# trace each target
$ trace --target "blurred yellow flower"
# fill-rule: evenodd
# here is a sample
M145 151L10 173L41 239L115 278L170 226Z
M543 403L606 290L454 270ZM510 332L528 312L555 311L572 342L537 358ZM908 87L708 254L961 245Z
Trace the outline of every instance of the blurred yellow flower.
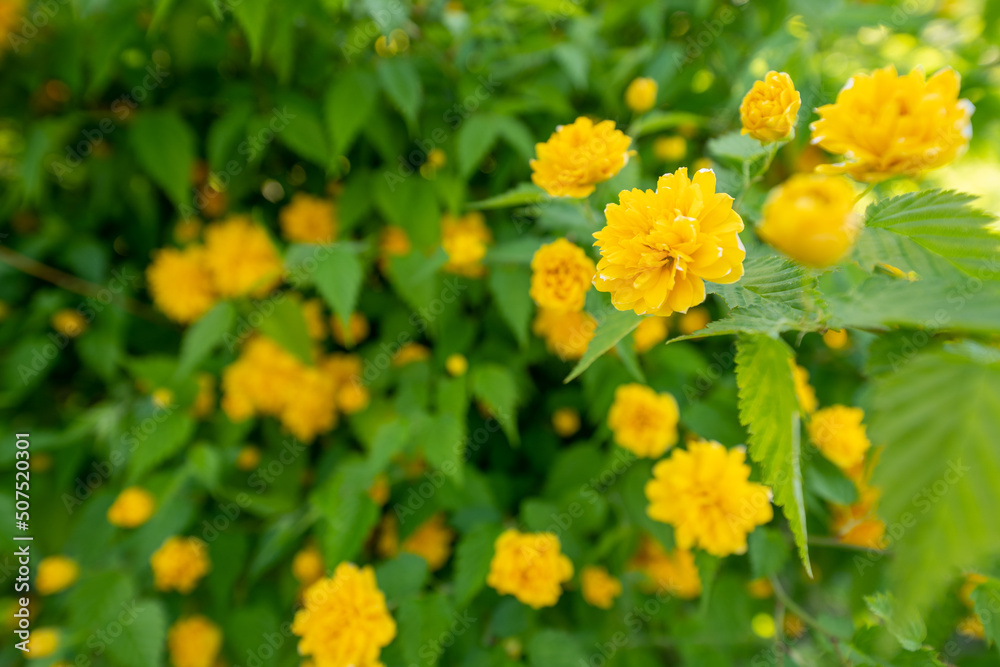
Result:
M595 124L589 118L579 117L570 125L559 126L546 142L535 144L537 159L531 159L532 181L553 197L566 196L580 198L589 196L595 189L595 185L611 178L621 170L628 161L631 138L615 128L615 122L608 120Z
M240 470L245 471L249 471L258 467L262 458L260 449L252 445L248 445L241 448L238 453L235 462L236 467Z
M332 201L303 193L295 193L289 204L282 208L279 214L279 220L283 236L287 241L295 243L328 244L335 240L338 226L337 209Z
M253 222L248 216L238 215L210 225L205 230L205 259L217 292L224 297L251 295L257 297L265 295L282 280L283 268L282 261L269 236L263 227Z
M864 412L859 408L840 405L836 405L816 411L808 422L808 431L811 441L823 454L828 459L843 469L850 469L862 461L870 446L863 422Z
M301 305L302 313L306 323L306 330L311 340L316 341L323 341L327 337L328 333L322 300L314 298L304 301Z
M402 543L400 547L402 551L418 555L426 561L431 571L439 570L447 561L451 552L451 545L455 536L454 531L446 524L444 514L437 513L414 530Z
M762 210L762 219L756 230L760 238L792 259L807 266L821 268L838 263L852 248L861 230L860 219L854 214L855 193L850 181L842 177L813 174L795 174L769 194Z
M614 603L614 599L621 595L622 589L620 581L609 574L606 568L597 566L587 566L581 572L581 580L582 594L586 602L591 605L603 609L610 609Z
M155 500L151 493L141 487L133 486L125 489L117 496L107 513L107 520L113 525L123 528L133 528L143 525L153 515L155 508Z
M473 278L483 276L486 270L482 262L493 239L491 231L486 225L484 216L478 212L471 212L459 218L446 213L442 221L442 245L448 257L444 269L449 272Z
M175 395L170 389L161 387L154 390L150 396L151 402L155 408L165 409L174 404Z
M874 515L880 494L879 490L866 484L859 484L858 492L859 496L858 501L849 506L833 505L832 512L831 529L840 542L869 549L881 549L885 547L884 539L885 523Z
M379 506L384 506L390 497L391 487L389 477L384 473L380 473L376 475L374 482L368 490L369 497Z
M649 387L640 384L632 383L619 386L615 391L614 400L608 415L608 424L618 445L641 457L657 458L678 441L679 406L672 395L665 393L658 393Z
M199 419L203 419L209 416L214 412L215 402L215 390L216 382L215 377L210 373L204 372L198 374L196 378L198 389L192 408L192 412L195 417Z
M800 408L807 414L813 413L816 409L818 404L814 389L809 383L809 374L807 370L790 360L795 392Z
M532 274L531 279L530 296L540 308L563 312L581 310L584 306L586 294L590 287L595 273L595 265L582 249L565 239L561 238L549 244L541 246L534 254L531 264Z
M183 245L198 240L201 234L202 228L202 221L194 217L190 217L179 220L175 225L173 233L174 240L179 244Z
M416 362L423 361L430 358L430 349L421 344L413 342L408 342L401 346L393 356L393 365L399 367L407 365Z
M206 617L199 615L195 615L178 620L169 630L167 644L173 667L213 667L221 649L223 637L220 628Z
M643 573L647 579L646 589L663 591L682 599L692 599L698 597L702 591L700 576L691 551L686 549L676 549L672 552L668 553L659 542L647 536L643 536L637 552L629 562L629 568Z
M625 92L625 101L628 108L638 115L647 112L655 106L657 98L658 86L654 79L646 77L640 77L631 81Z
M445 367L450 376L456 377L464 376L468 369L468 361L464 355L456 353L448 356L445 362Z
M51 595L62 591L73 585L79 577L80 567L73 559L61 555L57 555L42 559L39 563L35 581L35 588L40 595Z
M56 628L48 627L40 627L31 631L28 646L29 651L24 657L29 660L38 660L50 657L59 649L61 642L61 637L60 633Z
M654 141L653 148L654 155L660 160L666 162L676 162L681 160L687 155L687 142L685 138L681 136L666 136L659 137Z
M388 610L384 594L379 590L373 569L369 566L358 568L355 564L343 562L337 566L332 577L320 579L304 592L304 607L295 613L291 631L301 638L298 647L299 655L310 656L320 667L380 667L380 651L396 637L397 626Z
M792 79L784 72L769 71L762 80L757 80L743 99L740 108L742 134L748 134L762 142L773 142L788 138L794 130L801 102L801 96L795 89Z
M0 54L14 42L14 38L16 34L15 30L21 18L24 4L24 0L2 0L0 3Z
M341 346L349 349L364 341L368 336L370 332L370 324L366 317L360 312L352 312L348 319L348 327L345 329L338 314L331 316L330 321L334 339Z
M713 171L700 171L690 180L684 167L659 178L656 191L636 189L619 193L620 204L609 204L605 210L607 225L594 235L602 256L598 264L594 285L600 292L611 292L612 302L618 310L633 310L638 314L668 315L675 311L684 312L706 300L704 280L726 284L736 282L743 274L743 261L746 254L738 235L743 228L743 220L732 208L733 199L729 195L715 192L716 180Z
M581 420L579 412L573 408L563 407L558 409L553 413L552 420L552 424L554 429L559 436L565 438L571 437L579 431L581 424Z
M689 311L680 315L678 322L678 328L681 334L687 335L705 328L711 320L711 316L709 310L705 307L699 306L689 310Z
M511 594L522 603L536 609L556 605L562 591L562 583L570 580L573 574L573 564L562 552L559 539L555 534L547 532L523 533L514 529L507 529L495 541L495 549L486 583L502 595Z
M410 253L412 248L408 234L402 227L394 226L386 226L381 231L379 237L379 251L383 258L404 256Z
M296 553L292 561L292 574L302 587L308 587L323 577L325 573L325 568L322 553L314 544L310 544Z
M830 329L823 333L822 337L825 344L832 349L840 350L845 348L850 344L849 335L847 331L843 329Z
M154 576L155 587L161 591L175 590L181 593L190 593L202 578L211 568L206 544L198 538L173 536L167 539L153 555L150 560Z
M67 308L58 311L52 316L51 321L52 327L59 333L70 338L75 338L84 333L88 329L88 324L87 320L79 310Z
M765 577L759 577L748 582L746 586L748 593L753 597L759 599L766 599L771 597L774 591L771 582Z
M669 333L669 318L658 316L651 316L643 319L633 333L633 342L635 351L640 354L644 353L666 340Z
M219 298L214 286L212 275L208 267L206 252L202 246L193 245L181 250L166 247L155 252L152 263L147 267L146 274L149 292L156 307L172 320L184 324L195 321L211 308Z
M320 361L320 368L333 382L335 386L335 397L336 407L345 414L353 414L362 410L368 405L370 398L369 392L362 381L363 363L361 358L353 354L339 354L335 353Z
M747 536L757 526L769 522L773 517L770 488L748 480L752 469L745 462L746 453L743 448L728 449L717 442L701 441L689 444L687 451L675 450L669 458L656 464L653 469L654 478L646 484L645 493L650 502L647 512L652 519L672 525L677 544L681 549L700 548L713 555L721 557L745 553L747 548Z
M564 361L578 359L582 357L593 337L597 325L593 317L584 311L576 311L562 312L542 308L538 310L532 325L532 330L534 334L544 339L548 350Z
M784 615L782 624L784 633L787 638L796 639L800 637L804 634L806 629L803 621L796 615L786 610Z
M844 162L816 167L820 173L846 173L860 181L877 182L900 174L912 176L950 163L966 150L972 133L971 117L975 109L967 99L959 99L960 77L952 68L941 69L928 80L920 67L901 77L891 65L868 74L859 74L850 79L838 95L835 103L817 108L820 119L811 124L812 142L831 153L845 156Z

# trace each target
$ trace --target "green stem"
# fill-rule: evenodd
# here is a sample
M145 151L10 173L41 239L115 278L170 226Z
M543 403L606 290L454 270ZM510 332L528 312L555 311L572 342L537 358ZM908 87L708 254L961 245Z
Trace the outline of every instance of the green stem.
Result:
M818 621L807 612L800 606L787 594L776 576L771 576L769 579L775 594L776 598L805 623L824 634L829 636L838 642L840 639L834 636L820 625Z

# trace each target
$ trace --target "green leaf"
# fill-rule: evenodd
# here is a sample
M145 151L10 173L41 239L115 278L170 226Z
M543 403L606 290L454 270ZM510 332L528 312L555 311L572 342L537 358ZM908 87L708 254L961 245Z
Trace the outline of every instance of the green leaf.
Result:
M136 114L135 119L129 129L130 142L139 163L152 180L162 189L177 207L191 201L190 180L191 168L195 158L196 136L181 116L174 110L154 110Z
M476 114L467 119L458 130L456 143L459 171L463 178L467 178L481 163L498 139L499 133L499 126L494 116L490 114Z
M850 505L857 501L858 497L856 485L834 464L821 454L817 453L809 459L806 475L807 487L823 499L839 505Z
M480 524L461 537L455 550L455 569L453 593L457 607L464 608L470 603L484 586L494 552L494 544L502 529L494 524Z
M335 156L345 154L351 146L355 138L365 123L377 99L378 88L372 78L356 70L349 70L339 75L328 90L324 100L324 115L328 132L332 138L333 152Z
M533 306L530 294L531 271L527 265L494 265L488 275L487 284L492 294L498 310L521 347L527 347L529 339L529 327Z
M102 571L82 576L80 580L71 590L67 608L69 613L70 627L77 631L91 631L96 627L100 627L113 621L135 598L135 586L132 580L122 571Z
M709 140L706 146L708 152L722 163L734 167L743 174L747 180L761 172L766 163L768 154L772 149L764 146L757 140L738 131L734 131Z
M478 210L484 210L536 204L553 199L540 188L532 183L521 183L505 193L476 202L469 203L467 208Z
M273 301L273 312L264 318L258 328L260 332L278 344L305 364L312 365L312 343L309 337L305 318L300 303L286 297L280 300Z
M464 482L465 434L464 414L458 415L447 413L441 413L428 422L427 433L424 439L424 452L428 461L433 467L443 471L460 485Z
M423 93L421 81L416 68L411 61L404 58L383 58L377 60L376 69L377 75L383 89L392 102L402 114L411 128L415 128L417 123L417 116L421 105Z
M528 658L528 664L534 667L577 667L588 663L588 657L574 637L565 631L549 629L542 629L533 636L526 646L526 651Z
M916 651L920 649L927 634L927 630L923 620L914 608L904 606L890 593L877 593L864 598L869 610L883 621L889 631L907 651Z
M489 248L483 262L491 265L500 264L518 264L529 265L538 249L543 245L555 240L551 238L542 238L532 236L499 243Z
M376 578L379 588L391 603L398 603L419 593L429 575L428 564L423 558L414 554L404 552L392 559L379 564L375 570Z
M1000 651L1000 582L994 578L980 584L972 591L971 596L975 606L975 611L983 624L986 638L991 643Z
M520 441L517 423L517 405L519 401L519 393L516 380L511 370L501 365L489 363L475 366L470 375L470 384L473 394L486 405L496 418L513 446L517 446Z
M167 637L168 617L163 603L157 600L144 599L137 602L129 612L130 623L120 622L121 634L113 641L107 643L107 655L113 663L122 667L161 667L164 663L164 651Z
M449 636L453 638L469 629L468 615L457 615L448 598L442 594L434 593L421 598L405 600L400 607L397 617L399 628L399 640L407 664L431 667L437 664L444 649L442 638Z
M327 256L319 264L314 275L314 282L320 294L338 316L345 330L348 330L350 316L356 308L364 276L364 269L354 249L341 244L327 248Z
M563 382L568 383L580 375L598 358L637 328L643 318L632 311L619 311L615 309L608 309L594 318L599 320L594 335L587 349L577 364Z
M160 414L148 417L136 426L136 430L128 436L127 444L134 448L128 466L128 479L133 483L178 452L189 442L195 428L195 420L190 416L176 409L175 411L165 415ZM146 424L150 425L151 430L147 433Z
M295 512L281 515L270 525L266 528L260 538L249 567L249 578L253 580L257 578L294 549L300 542L301 537L317 519L318 514L315 510L304 508ZM328 567L332 568L332 564L327 563Z
M889 561L888 578L900 600L924 610L948 585L955 572L986 566L1000 551L1000 531L996 530L995 508L1000 506L1000 451L994 437L1000 430L1000 363L982 348L970 345L920 353L891 373L876 378L871 388L868 427L872 442L884 446L874 474L874 484L882 489L879 513L888 525L905 527L891 544L894 557ZM859 574L874 564L867 555L854 558Z
M779 530L766 527L760 527L748 536L748 552L751 569L751 576L756 579L775 575L783 569L788 558L789 552L785 538Z
M360 551L369 533L378 521L379 510L367 493L372 479L363 462L356 461L340 465L336 473L314 491L310 500L324 518L323 524L322 544L327 566L332 568L341 562L354 559Z
M808 574L812 577L807 542L807 534L801 469L799 405L795 394L790 362L795 358L793 352L783 340L762 335L745 335L738 338L736 360L740 421L749 429L748 450L751 458L761 465L763 482L772 488L775 505L780 506L789 522L802 562Z
M403 422L396 420L381 424L372 439L370 452L366 463L365 478L370 484L380 472L383 472L393 458L402 452L410 440L410 430Z
M230 302L223 300L205 314L186 331L183 338L175 377L182 378L192 373L198 366L215 348L221 344L232 327L235 320L235 310Z
M1000 253L1000 235L991 216L970 206L976 196L951 191L930 190L909 193L872 203L866 213L866 227L883 229L902 236L927 251L943 258L964 272L982 279L1000 279L1000 264L996 261Z
M278 97L277 109L270 127L283 144L301 157L323 168L327 167L331 162L331 154L318 106L310 100L295 94L287 93Z
M268 25L269 0L244 0L233 4L232 9L234 16L246 35L250 48L252 61L255 65L260 63L262 54L263 38Z
M676 111L665 112L661 111L652 111L633 122L626 133L634 139L638 139L643 136L682 126L695 126L699 127L704 125L706 117L688 112Z

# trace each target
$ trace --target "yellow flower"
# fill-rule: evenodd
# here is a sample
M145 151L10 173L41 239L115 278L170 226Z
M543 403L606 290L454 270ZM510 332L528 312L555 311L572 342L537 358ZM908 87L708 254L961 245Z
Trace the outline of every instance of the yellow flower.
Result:
M635 351L640 354L645 353L660 343L666 340L669 333L669 321L667 317L653 316L643 319L633 333L633 342Z
M150 560L154 576L154 582L157 589L163 591L175 590L185 594L191 592L202 578L211 568L206 544L198 538L174 536L166 540L163 544L152 556Z
M410 342L401 346L394 355L393 360L393 365L400 367L412 363L427 360L430 356L430 350L425 346L418 343Z
M292 574L302 587L308 587L323 577L325 572L323 557L319 549L314 545L309 545L296 553L292 562Z
M530 296L539 307L555 311L578 311L582 309L595 272L594 264L582 249L565 239L560 239L541 247L534 255L531 263L532 275L531 279Z
M854 188L846 178L813 174L795 174L769 194L762 209L762 219L756 230L760 238L795 261L808 266L820 268L835 264L845 256L853 246L861 229L860 221L853 211L855 198Z
M825 344L832 349L840 350L845 348L850 344L848 331L841 329L831 329L823 333L822 337Z
M615 122L607 120L595 124L589 118L579 117L571 125L559 126L546 142L535 144L537 159L531 160L532 181L552 196L583 198L594 192L596 184L606 181L618 173L628 161L631 138L615 128Z
M444 270L468 277L480 277L486 273L482 261L493 238L482 214L478 212L471 212L459 218L446 213L442 220L442 245L448 257Z
M773 587L769 580L765 577L761 577L749 581L746 586L748 593L753 597L759 599L765 599L770 598L773 594Z
M39 562L35 583L36 590L43 596L58 593L70 587L79 577L80 568L76 561L64 556L59 555L46 558Z
M336 207L331 201L303 193L296 193L288 204L279 212L279 220L284 238L290 242L320 244L331 243L336 237L338 224Z
M678 441L679 406L672 395L665 393L661 394L643 385L632 383L620 386L615 390L614 400L608 415L608 424L613 433L615 443L641 457L657 458Z
M648 589L665 591L681 599L692 599L698 597L702 591L700 576L691 551L686 549L677 549L669 553L664 549L660 543L644 535L637 552L629 562L630 569L642 572L647 577Z
M449 374L454 377L464 376L468 369L468 361L464 355L455 353L451 355L446 359L445 364L446 369Z
M756 526L768 523L773 517L770 488L748 480L752 469L745 462L745 451L741 448L728 449L716 442L701 441L689 444L687 451L675 450L670 458L657 463L653 469L654 478L646 484L645 493L650 502L647 512L652 519L673 525L677 545L683 549L698 547L715 556L746 553L747 536Z
M573 564L562 552L559 538L554 533L523 533L514 529L507 529L495 541L495 549L486 583L502 595L511 594L522 603L536 609L556 605L562 591L561 584L573 576Z
M586 602L591 605L603 609L610 609L613 605L614 599L621 595L622 587L618 579L610 575L605 568L596 566L589 566L582 569L581 576L582 593Z
M678 322L678 329L682 334L687 335L705 328L711 320L711 316L707 308L702 306L698 306L681 315Z
M531 329L535 335L544 338L548 350L564 361L578 359L582 357L593 337L597 324L593 317L584 311L560 312L542 308L538 310Z
M346 414L353 414L362 410L368 405L370 398L369 390L364 386L361 376L363 368L362 359L356 355L350 354L333 354L320 362L320 368L333 382L335 386L335 397L336 407Z
M204 616L194 615L177 621L170 629L168 634L167 643L171 661L173 667L213 667L222 645L222 633L219 627Z
M51 323L54 329L59 333L70 338L74 338L80 335L86 331L88 327L88 323L85 317L78 309L60 309L52 316Z
M57 651L60 645L61 641L60 633L57 629L49 627L42 627L31 631L28 646L29 651L25 656L26 659L31 660L41 659L49 657Z
M384 506L390 497L391 485L388 476L384 473L378 473L368 491L369 497L379 506Z
M147 269L146 274L149 292L156 307L172 320L184 324L197 320L217 302L218 298L209 268L205 249L201 246L193 245L181 250L170 248L164 248L155 252L153 261Z
M283 270L282 261L266 231L247 216L231 216L225 220L208 226L205 232L206 261L217 291L224 297L250 295L258 297L265 295L281 281Z
M119 494L107 512L107 519L113 525L123 528L134 528L145 524L153 514L155 509L155 500L151 493L140 487L133 486L125 489Z
M831 529L837 537L840 542L870 549L880 549L885 547L884 539L885 523L875 516L875 510L880 494L879 489L865 485L860 485L858 490L859 496L858 501L849 506L833 505L832 511Z
M444 514L438 513L422 524L404 540L401 546L402 551L420 556L427 562L430 570L434 571L441 568L448 559L451 551L450 547L455 535L453 530L446 525Z
M967 574L962 586L959 591L959 597L963 604L970 609L974 607L974 602L971 597L972 592L981 584L987 582L988 578L978 573L972 572Z
M625 101L628 108L637 114L645 113L654 107L656 103L658 87L656 81L651 78L645 77L640 77L635 79L630 83L625 92Z
M308 299L302 303L301 308L304 319L305 319L307 332L311 340L316 341L322 341L327 337L328 332L324 315L322 302L318 299Z
M447 162L447 155L441 148L433 148L427 153L426 164L430 165L433 169L438 169L444 166Z
M860 463L870 447L870 442L866 434L863 422L864 412L860 408L836 405L816 411L808 422L808 432L811 440L824 456L842 469L849 469Z
M338 315L333 315L330 320L334 339L341 346L347 348L352 348L366 339L370 332L370 326L366 317L361 312L352 312L349 317L348 326L346 331Z
M165 409L174 404L174 394L170 389L161 387L153 391L150 397L152 405L157 408L161 409Z
M985 628L979 616L974 613L961 620L956 630L962 635L969 638L982 640L985 639Z
M666 162L676 162L681 160L687 155L687 142L685 138L681 136L666 136L658 138L654 141L653 148L654 155L660 160Z
M384 558L391 558L396 556L399 552L399 529L398 522L395 515L387 512L381 519L378 529L378 535L375 545L376 554Z
M816 409L818 404L814 389L809 383L809 374L807 370L791 361L789 361L792 371L795 392L799 405L804 412L811 415Z
M820 119L811 124L812 142L832 153L845 156L844 162L816 167L820 173L846 173L860 181L875 182L900 174L912 176L948 164L966 150L972 133L971 118L974 108L968 100L959 98L960 76L950 68L942 69L928 80L919 68L901 77L891 64L868 75L860 74L850 79L838 95L835 103L817 108Z
M215 404L215 387L216 381L214 376L209 373L199 373L196 378L198 387L198 391L192 407L192 411L195 417L199 419L203 419L211 415L214 410Z
M581 421L579 412L572 408L564 407L558 409L553 413L552 420L552 424L554 429L559 436L565 438L571 437L579 431L581 425Z
M251 445L248 445L241 448L238 453L235 463L236 467L243 471L249 471L257 468L261 460L261 453L259 448Z
M373 569L369 566L359 568L351 563L341 563L336 567L333 577L320 579L304 592L304 608L296 612L291 631L302 638L297 648L301 656L311 656L319 667L378 667L381 649L389 644L396 636L396 624L388 610L384 594L378 588Z
M394 226L387 226L382 229L379 238L379 251L383 258L396 257L408 255L411 251L412 247L408 234L402 227Z
M788 74L781 72L769 71L763 80L756 81L743 99L740 108L740 115L743 135L748 134L762 142L771 142L783 140L793 132L801 102L801 98Z
M796 615L786 610L783 619L783 627L784 633L787 638L796 639L800 637L804 634L806 629L803 621Z
M732 208L733 199L729 195L715 192L716 180L713 171L702 170L689 180L686 167L659 178L656 191L624 190L619 194L620 204L608 204L605 211L608 226L593 235L602 255L593 284L599 291L611 293L613 303L618 310L633 310L638 314L670 315L673 311L684 312L706 300L704 280L719 283L734 283L742 276L745 251L738 235L743 229L743 220Z

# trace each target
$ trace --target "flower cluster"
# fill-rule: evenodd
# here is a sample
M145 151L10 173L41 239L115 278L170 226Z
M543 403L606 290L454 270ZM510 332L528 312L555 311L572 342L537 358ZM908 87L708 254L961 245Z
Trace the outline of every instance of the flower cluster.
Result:
M569 125L559 126L546 142L536 144L537 159L531 161L532 181L552 196L582 198L594 192L596 184L606 181L619 172L628 161L631 139L615 127L615 122L606 120L595 124L590 118L581 117Z
M167 643L172 665L176 667L213 667L216 663L216 659L222 647L222 633L219 627L204 616L196 615L179 620L171 627L168 634Z
M830 407L821 409L812 414L808 424L808 430L811 441L828 459L843 469L851 469L861 464L871 445L863 424L864 412L859 408L840 405L835 405Z
M148 491L140 487L128 487L119 494L107 512L108 521L113 525L123 528L133 528L143 525L153 515L155 508L155 499Z
M621 595L622 587L619 580L608 573L605 568L596 566L588 566L583 569L580 576L582 592L583 597L588 604L603 609L610 609L614 603L614 599Z
M151 564L154 576L154 582L157 589L163 591L175 590L181 593L191 593L204 575L208 573L211 567L206 544L198 538L174 536L168 539L151 557Z
M495 549L486 582L499 593L512 595L524 604L536 609L555 605L561 595L563 582L569 581L573 574L573 564L562 552L559 539L554 533L523 533L510 528L500 535L495 542Z
M482 214L478 212L471 212L459 218L446 213L441 224L442 246L448 258L444 267L446 271L471 278L481 277L487 272L482 262L493 239L492 234Z
M279 215L279 220L284 238L291 242L321 244L330 243L336 238L338 224L337 219L337 210L333 202L303 193L296 193L289 204L282 209Z

